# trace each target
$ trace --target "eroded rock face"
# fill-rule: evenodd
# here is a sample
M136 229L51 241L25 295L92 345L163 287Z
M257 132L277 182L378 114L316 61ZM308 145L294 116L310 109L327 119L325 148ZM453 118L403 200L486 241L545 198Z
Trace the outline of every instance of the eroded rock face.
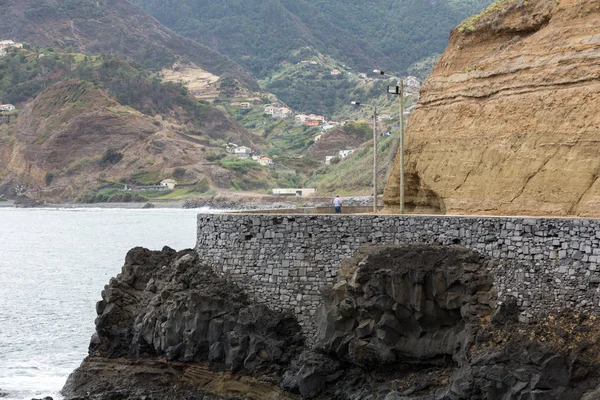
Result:
M86 378L95 359L120 358L147 360L163 360L208 365L213 369L247 374L279 374L303 344L300 328L293 315L273 312L265 306L251 304L244 293L236 286L218 277L208 268L200 265L196 253L191 250L179 252L166 248L159 252L136 247L128 253L122 272L107 285L102 293L102 300L97 305L96 333L90 343L90 357L70 378L63 390L67 398L77 398L88 391L93 382ZM165 380L172 386L185 377L186 368L181 366L183 372ZM117 384L119 390L127 391L127 381ZM134 380L130 379L131 389L140 389Z
M333 288L318 329L318 340L319 346L343 359L358 365L366 366L409 362L434 364L447 362L465 344L467 324L482 316L490 314L495 300L491 279L487 273L484 260L478 255L462 247L422 246L394 246L374 248L364 248L354 259L360 259L352 275L342 278Z
M405 147L406 209L436 209L450 213L600 216L600 190L598 148L600 137L600 10L597 0L516 0L499 2L491 11L453 31L447 48L431 76L423 85L418 106L408 120ZM399 194L399 170L397 158L385 192L385 205L397 211Z
M533 325L519 324L516 298L508 297L499 305L493 289L493 283L487 273L491 261L461 246L403 245L364 247L342 267L338 283L325 293L325 303L318 317L317 350L303 353L286 372L282 383L286 389L299 392L304 398L314 398L323 394L342 399L403 400L580 399L584 393L598 385L600 377L595 371L600 350L597 345L587 346L599 338L600 332L595 319L569 314L554 316Z
M491 261L461 246L400 245L362 247L354 258L343 263L337 284L324 291L324 304L317 317L319 328L314 347L305 345L295 318L253 304L237 286L204 267L192 250L177 252L166 247L158 253L137 247L128 253L123 271L107 285L97 306L96 332L90 346L90 355L69 378L63 392L67 400L201 399L292 400L322 398L341 400L565 400L594 399L600 387L600 324L596 317L572 314L554 315L530 325L519 323L517 301L509 296L498 305L492 282L487 273Z

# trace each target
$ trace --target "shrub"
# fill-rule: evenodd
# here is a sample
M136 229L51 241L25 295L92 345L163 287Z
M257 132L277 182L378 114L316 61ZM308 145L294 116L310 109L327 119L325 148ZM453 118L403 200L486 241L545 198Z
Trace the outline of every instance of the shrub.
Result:
M45 176L45 182L46 186L49 186L52 182L55 176L54 175L52 172L48 172Z
M104 167L110 164L115 164L119 162L123 157L123 155L115 150L113 149L108 149L103 155L101 159L100 160L100 166Z

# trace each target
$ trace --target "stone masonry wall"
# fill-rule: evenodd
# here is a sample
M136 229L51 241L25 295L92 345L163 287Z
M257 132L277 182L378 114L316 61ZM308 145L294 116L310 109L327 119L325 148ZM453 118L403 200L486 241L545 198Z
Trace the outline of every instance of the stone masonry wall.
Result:
M600 310L600 220L589 219L470 217L434 216L320 215L316 216L284 215L242 215L224 214L214 215L200 214L198 218L198 237L196 249L200 257L218 273L227 275L247 290L257 301L266 303L276 310L294 311L307 333L314 331L312 319L320 303L320 288L334 282L342 258L351 258L360 246L366 244L395 244L418 243L459 244L496 260L491 271L499 298L509 295L517 297L524 321L551 310L584 309L596 312Z

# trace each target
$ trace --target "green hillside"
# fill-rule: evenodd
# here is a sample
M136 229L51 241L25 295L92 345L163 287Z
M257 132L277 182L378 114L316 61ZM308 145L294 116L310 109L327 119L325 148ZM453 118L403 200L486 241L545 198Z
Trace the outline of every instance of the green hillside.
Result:
M432 55L441 53L445 49L450 30L466 17L476 13L492 2L491 0L377 0L366 2L359 0L336 1L322 0L257 0L251 1L229 0L216 2L207 0L134 0L165 25L220 52L229 56L261 78L268 76L274 67L282 61L291 60L295 51L303 47L308 46L358 70L368 70L376 67L400 74L406 72L411 65Z

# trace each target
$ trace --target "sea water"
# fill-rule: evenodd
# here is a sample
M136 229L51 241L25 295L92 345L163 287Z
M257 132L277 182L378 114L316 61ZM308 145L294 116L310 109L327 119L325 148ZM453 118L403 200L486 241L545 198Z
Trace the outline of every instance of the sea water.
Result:
M0 208L0 397L4 400L29 400L35 397L51 396L56 400L62 398L59 393L68 376L81 362L86 355L90 337L94 333L95 303L101 299L100 293L109 280L120 272L127 251L138 245L157 251L166 245L177 250L193 247L195 243L197 210L171 209L26 209Z

